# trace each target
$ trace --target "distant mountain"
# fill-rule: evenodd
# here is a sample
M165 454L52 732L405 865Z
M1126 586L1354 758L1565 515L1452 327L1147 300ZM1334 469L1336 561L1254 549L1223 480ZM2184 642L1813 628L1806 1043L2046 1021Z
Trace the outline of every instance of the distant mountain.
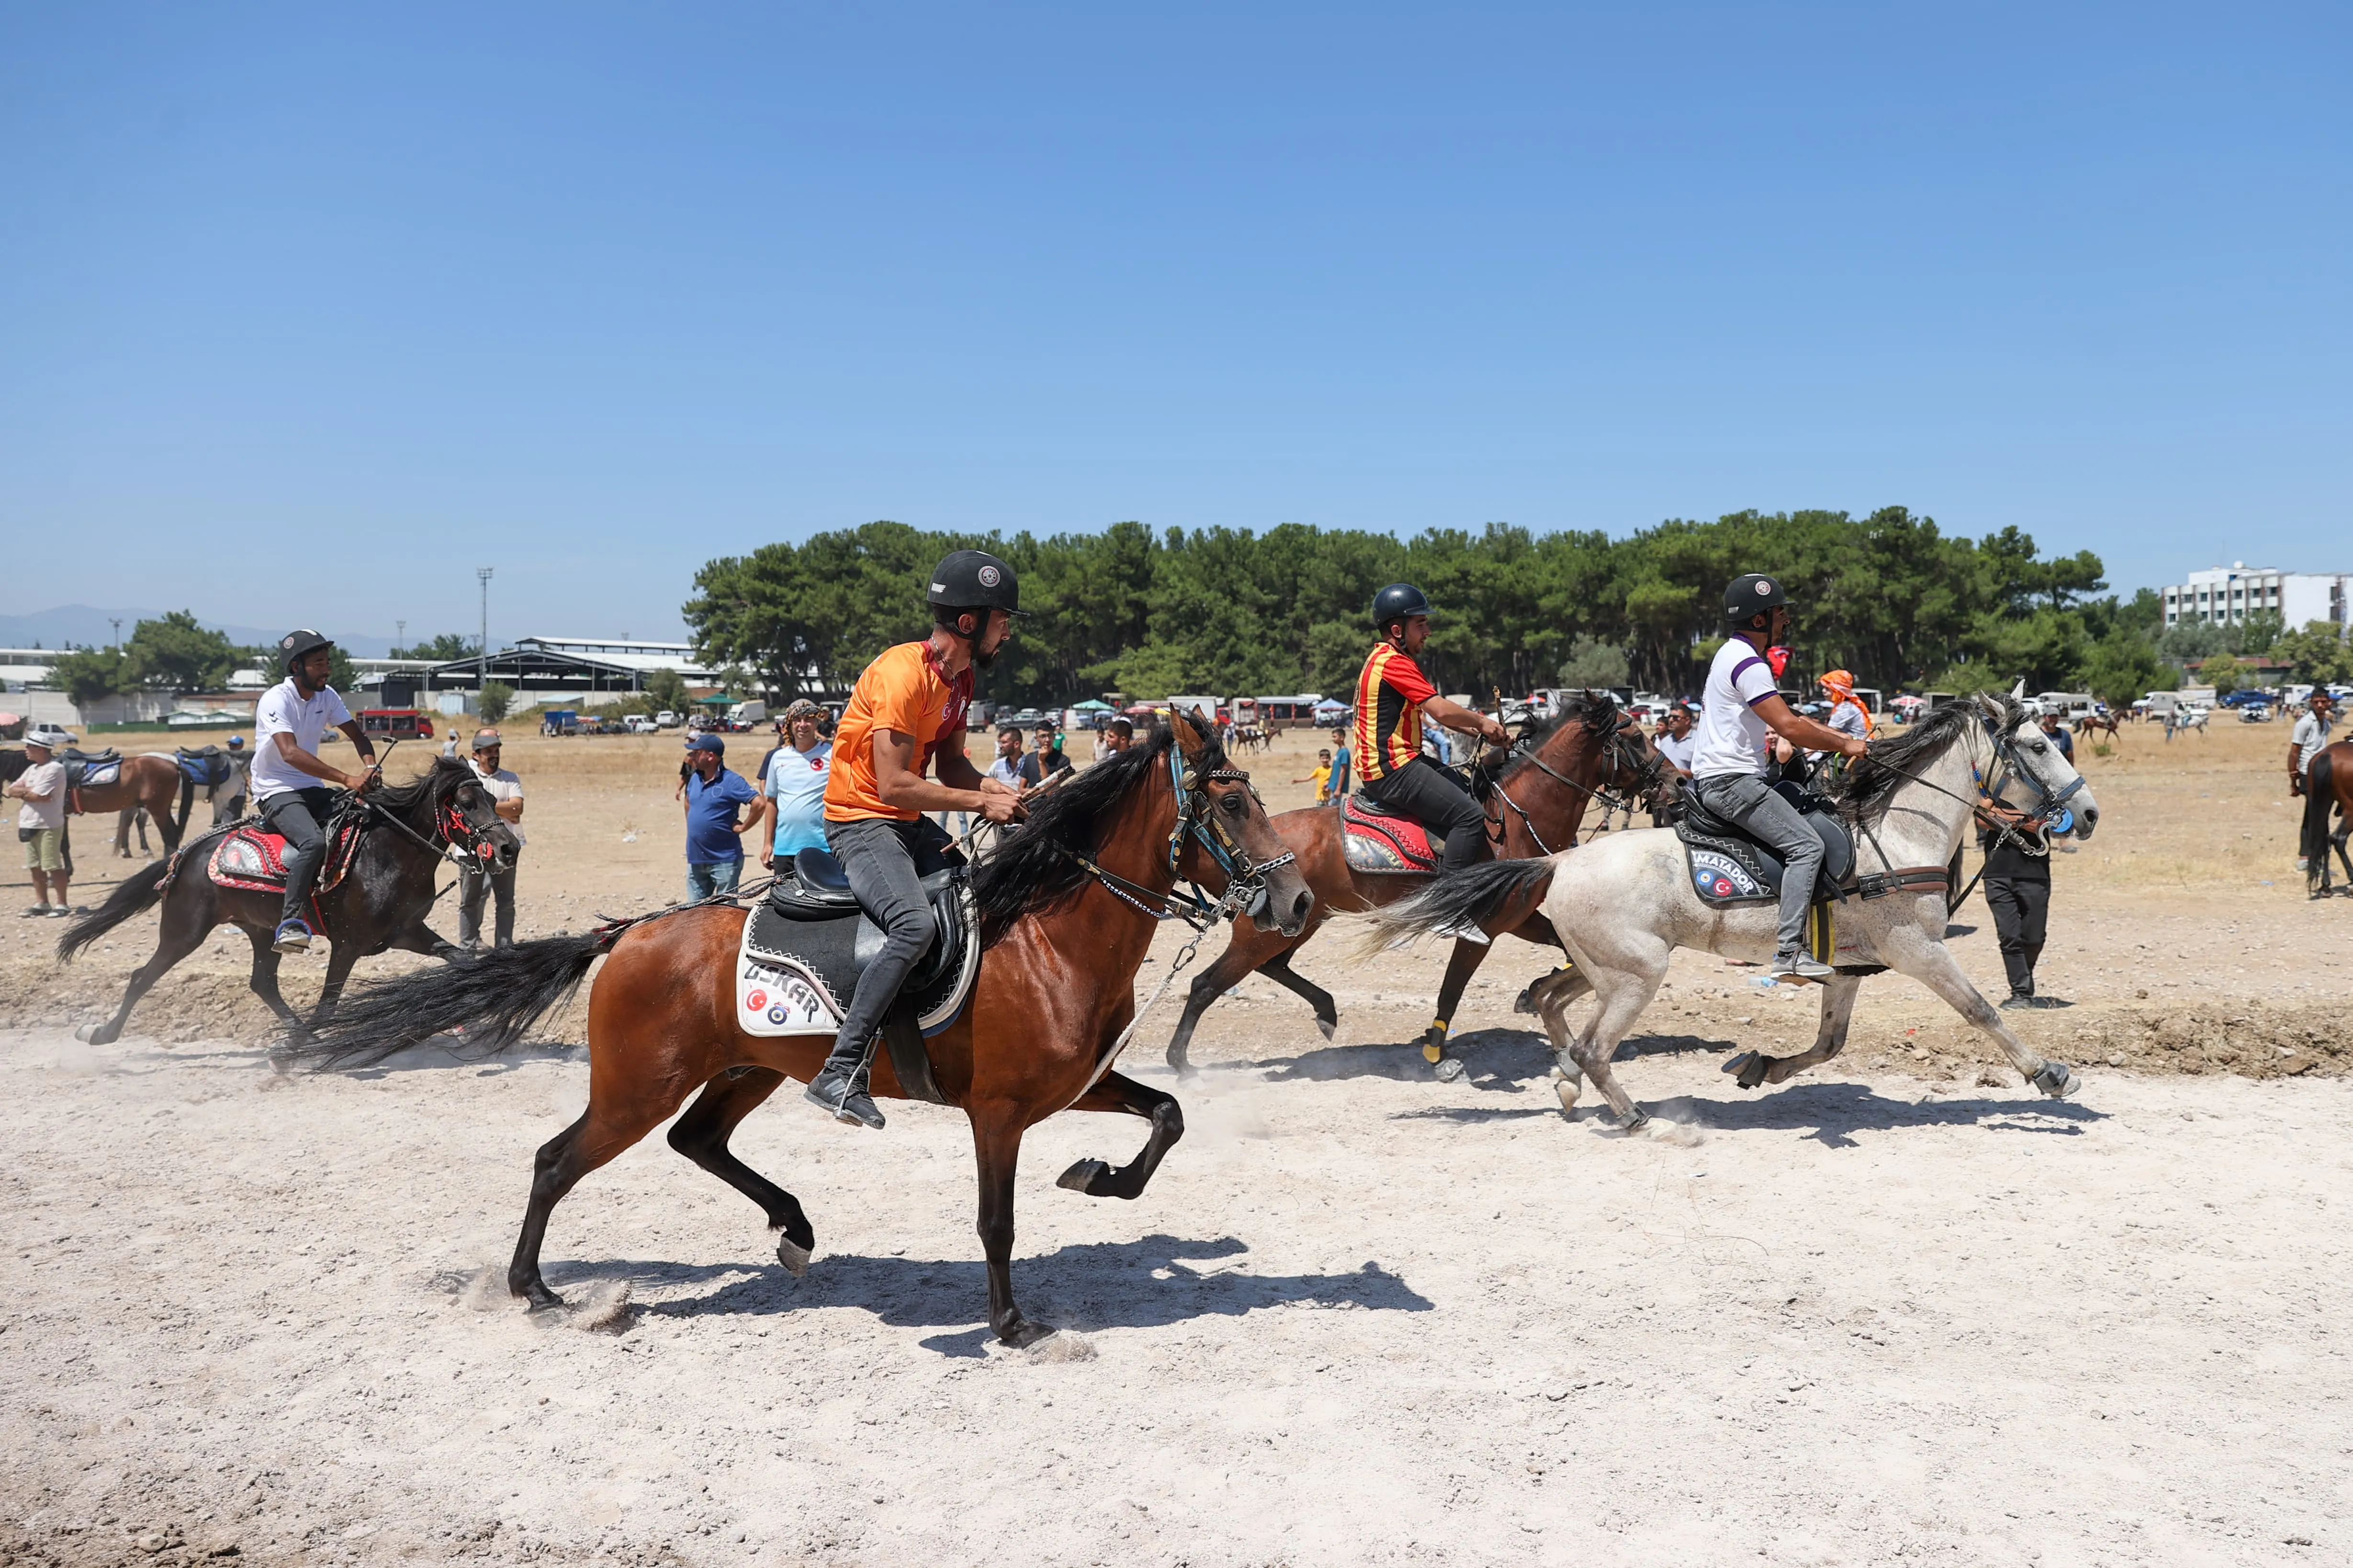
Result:
M60 648L69 645L106 647L116 639L111 618L121 619L121 636L127 640L138 620L160 618L164 612L143 608L100 608L73 604L25 616L0 616L0 647ZM286 627L264 628L225 624L199 616L200 624L223 633L240 646L265 646L285 634ZM393 639L381 636L337 634L337 641L348 655L362 658L386 658Z

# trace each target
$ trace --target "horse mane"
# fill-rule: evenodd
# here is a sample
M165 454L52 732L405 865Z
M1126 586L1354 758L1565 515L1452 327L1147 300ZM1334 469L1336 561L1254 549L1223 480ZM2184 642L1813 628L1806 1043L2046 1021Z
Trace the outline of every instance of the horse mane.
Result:
M470 764L460 761L436 755L429 769L403 783L380 782L368 797L387 811L414 826L422 826L410 820L421 806L428 812L435 811L473 775Z
M1025 821L1001 836L996 852L979 862L971 880L984 950L1000 941L1022 916L1051 908L1078 892L1092 876L1072 856L1096 856L1117 807L1133 789L1165 768L1176 737L1168 724L1160 723L1127 750L1082 769L1035 800ZM1225 755L1211 734L1198 764L1203 771L1227 765Z
M1988 693L1942 705L1899 737L1873 743L1865 758L1824 786L1843 817L1852 824L1876 820L1885 813L1895 791L1978 721L1990 720L2007 735L2027 718L2023 708L2014 700Z
M1551 717L1528 721L1508 753L1480 759L1469 768L1474 796L1483 802L1497 782L1529 764L1529 758L1541 750L1560 729L1572 721L1581 722L1591 735L1606 738L1617 731L1620 712L1611 693L1588 688L1565 697Z

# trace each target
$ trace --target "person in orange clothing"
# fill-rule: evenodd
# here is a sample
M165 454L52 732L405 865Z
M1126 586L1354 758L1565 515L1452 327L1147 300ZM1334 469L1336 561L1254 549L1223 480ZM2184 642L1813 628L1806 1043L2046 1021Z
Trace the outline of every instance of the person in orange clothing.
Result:
M1374 601L1373 617L1380 637L1363 668L1356 693L1353 749L1360 793L1416 821L1443 844L1441 864L1449 871L1474 863L1484 847L1484 815L1460 776L1422 754L1422 720L1506 746L1510 736L1500 721L1440 697L1416 661L1429 636L1430 603L1417 586L1397 583L1382 589ZM1471 926L1438 933L1485 942L1486 934Z
M937 928L919 879L945 865L946 834L925 811L976 812L993 823L1008 824L1021 814L1019 792L975 770L964 749L976 666L986 668L1009 637L1019 594L1012 567L987 552L956 551L933 573L928 596L934 623L929 638L888 648L861 674L836 731L824 807L826 837L863 912L885 933L883 948L863 971L828 1059L804 1096L844 1121L880 1130L885 1122L868 1090L871 1045L903 982L933 942Z

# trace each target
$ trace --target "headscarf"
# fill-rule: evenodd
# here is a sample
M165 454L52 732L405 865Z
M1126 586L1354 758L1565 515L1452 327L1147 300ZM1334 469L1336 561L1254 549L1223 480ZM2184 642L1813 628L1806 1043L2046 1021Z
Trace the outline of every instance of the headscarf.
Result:
M1876 731L1869 710L1853 696L1853 676L1844 669L1834 669L1822 674L1818 683L1831 695L1832 713L1841 703L1856 706L1864 721L1866 737Z

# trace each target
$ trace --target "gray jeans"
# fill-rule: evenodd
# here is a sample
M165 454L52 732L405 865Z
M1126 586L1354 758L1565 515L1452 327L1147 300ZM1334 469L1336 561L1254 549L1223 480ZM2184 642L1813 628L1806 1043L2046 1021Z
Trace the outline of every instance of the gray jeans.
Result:
M1694 793L1708 811L1736 824L1774 850L1787 868L1779 897L1778 951L1783 956L1802 952L1806 917L1825 853L1822 842L1800 814L1761 777L1721 774L1694 780Z
M482 912L486 896L494 896L494 946L501 948L513 946L515 868L512 865L502 870L488 869L477 864L461 868L459 875L459 942L461 946L473 946L480 942Z
M861 1061L903 983L934 942L937 924L919 882L920 875L942 868L939 845L946 837L936 823L922 817L911 824L879 818L825 824L829 847L841 864L860 908L885 934L883 949L862 971L829 1058L839 1065Z

